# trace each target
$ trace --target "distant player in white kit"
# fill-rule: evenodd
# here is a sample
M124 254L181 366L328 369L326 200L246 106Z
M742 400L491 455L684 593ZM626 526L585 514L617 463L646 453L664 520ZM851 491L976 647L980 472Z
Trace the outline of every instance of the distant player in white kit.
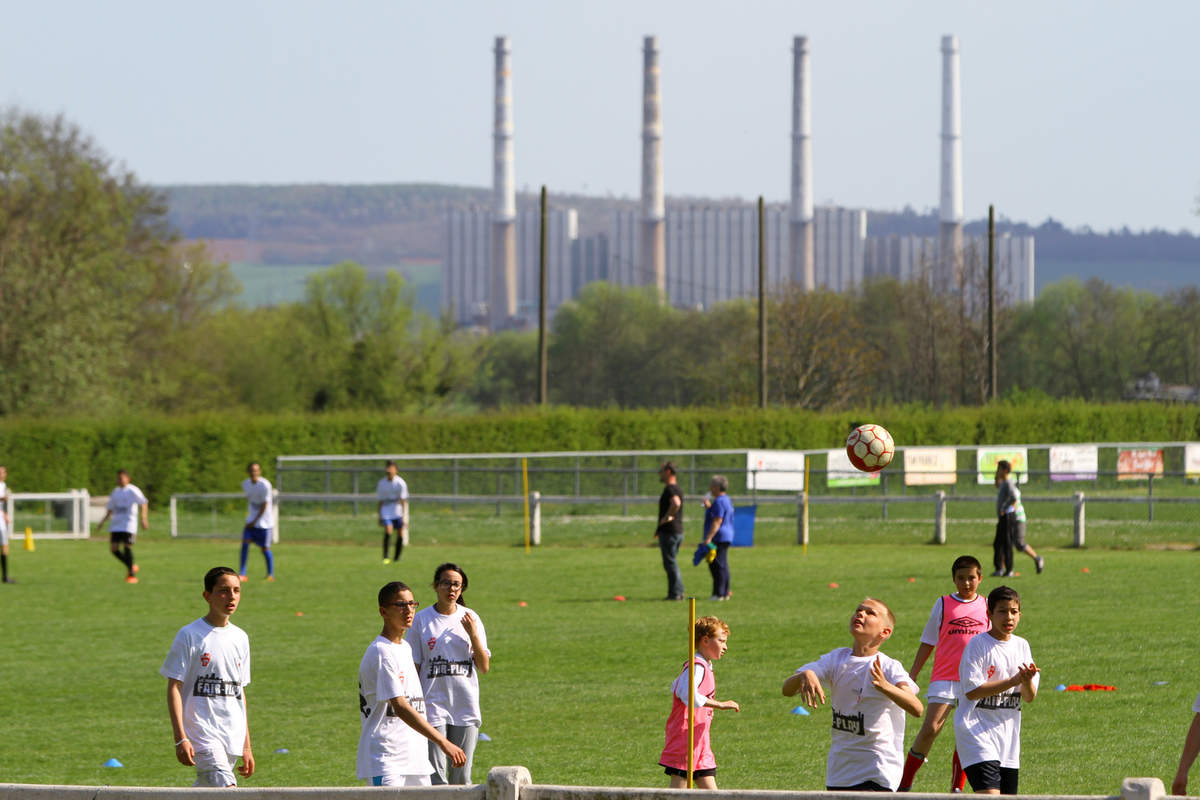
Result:
M198 787L230 787L238 785L233 766L240 757L243 765L236 770L243 777L249 777L255 770L248 727L245 688L250 682L250 654L247 634L228 620L240 603L241 583L237 574L229 567L216 567L205 573L203 597L210 607L207 614L180 629L160 670L168 681L167 698L177 760L182 764L196 767L197 777L194 785Z
M6 584L12 584L16 582L8 575L8 561L11 520L7 513L7 501L9 494L6 482L7 476L7 468L0 464L0 568L2 568L2 582Z
M395 581L384 585L378 593L379 614L383 619L383 630L367 648L359 667L359 702L362 725L356 760L357 776L373 786L430 786L432 769L428 756L426 738L438 746L455 767L462 767L466 760L464 752L433 727L425 718L422 686L405 635L413 621L417 605L410 588L402 582Z
M251 462L247 468L248 478L243 480L241 486L248 503L248 512L242 536L239 577L243 582L248 580L247 567L249 547L252 542L262 550L267 568L267 581L274 581L273 567L274 563L273 554L270 548L274 524L273 491L271 483L262 476L262 470L259 462Z
M126 583L138 583L137 575L139 568L134 560L132 548L138 531L139 512L143 529L149 529L148 514L148 500L140 489L131 483L130 475L126 469L119 469L117 475L118 485L111 493L106 506L106 513L97 527L98 534L110 517L112 521L109 527L111 552L127 569Z
M379 522L384 529L383 538L383 561L385 565L400 559L403 545L408 533L408 489L405 481L399 477L396 462L388 460L385 467L386 475L377 484ZM394 559L389 559L389 540L394 532L396 536Z

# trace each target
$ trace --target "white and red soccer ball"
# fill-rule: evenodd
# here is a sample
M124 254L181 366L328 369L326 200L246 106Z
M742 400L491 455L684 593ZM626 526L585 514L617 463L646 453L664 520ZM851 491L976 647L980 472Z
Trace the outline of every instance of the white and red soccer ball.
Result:
M876 472L886 467L893 459L895 448L891 434L883 426L872 424L865 424L857 427L848 435L846 442L846 450L851 463L858 469L865 472Z

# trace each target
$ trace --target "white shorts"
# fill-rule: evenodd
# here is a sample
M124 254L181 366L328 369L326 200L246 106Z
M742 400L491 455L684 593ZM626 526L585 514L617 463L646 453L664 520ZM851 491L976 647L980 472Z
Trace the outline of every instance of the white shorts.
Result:
M934 702L954 706L957 704L956 692L958 681L942 680L937 681L932 681L929 685L926 697L927 702L934 703Z
M197 750L194 754L197 776L194 787L223 788L237 785L234 769L237 759L241 756L215 751L203 751Z
M366 780L367 785L374 786L385 786L408 787L431 786L431 776L427 774L423 775L385 775L375 776Z
M7 526L4 524L3 520L0 520L0 546L7 546L9 543L9 534Z

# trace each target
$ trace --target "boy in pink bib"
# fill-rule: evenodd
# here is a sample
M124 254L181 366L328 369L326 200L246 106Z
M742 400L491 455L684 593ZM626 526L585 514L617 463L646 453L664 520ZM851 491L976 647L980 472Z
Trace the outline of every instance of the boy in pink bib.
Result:
M713 675L712 662L719 659L727 649L728 625L717 617L707 616L696 620L694 626L695 657L694 664L693 686L689 687L687 664L672 685L672 707L665 728L665 745L658 763L670 778L670 788L687 788L687 763L688 739L686 702L691 701L695 707L694 724L693 779L696 788L714 790L718 788L715 780L716 764L710 741L710 727L714 709L741 710L737 701L715 701L715 679Z
M982 576L981 564L973 556L965 555L956 559L952 566L952 575L957 592L940 597L934 603L909 673L916 679L932 651L935 655L927 697L927 714L907 756L898 791L909 791L916 773L921 766L955 704L961 657L967 642L977 634L989 630L986 600L976 592ZM952 760L951 791L962 791L966 779L956 748Z

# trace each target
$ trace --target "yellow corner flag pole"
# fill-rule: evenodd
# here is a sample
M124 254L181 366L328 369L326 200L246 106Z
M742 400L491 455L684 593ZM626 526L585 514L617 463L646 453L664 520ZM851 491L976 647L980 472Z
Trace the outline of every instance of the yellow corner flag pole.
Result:
M687 777L687 788L694 788L693 768L694 764L694 729L695 715L694 696L695 616L695 597L690 597L688 605L688 629L687 710L688 752L686 773Z
M521 458L522 472L522 489L524 500L524 537L525 553L530 553L530 517L529 494L527 462L527 458Z
M25 532L24 549L31 552L35 551L33 532L31 527L26 527Z

